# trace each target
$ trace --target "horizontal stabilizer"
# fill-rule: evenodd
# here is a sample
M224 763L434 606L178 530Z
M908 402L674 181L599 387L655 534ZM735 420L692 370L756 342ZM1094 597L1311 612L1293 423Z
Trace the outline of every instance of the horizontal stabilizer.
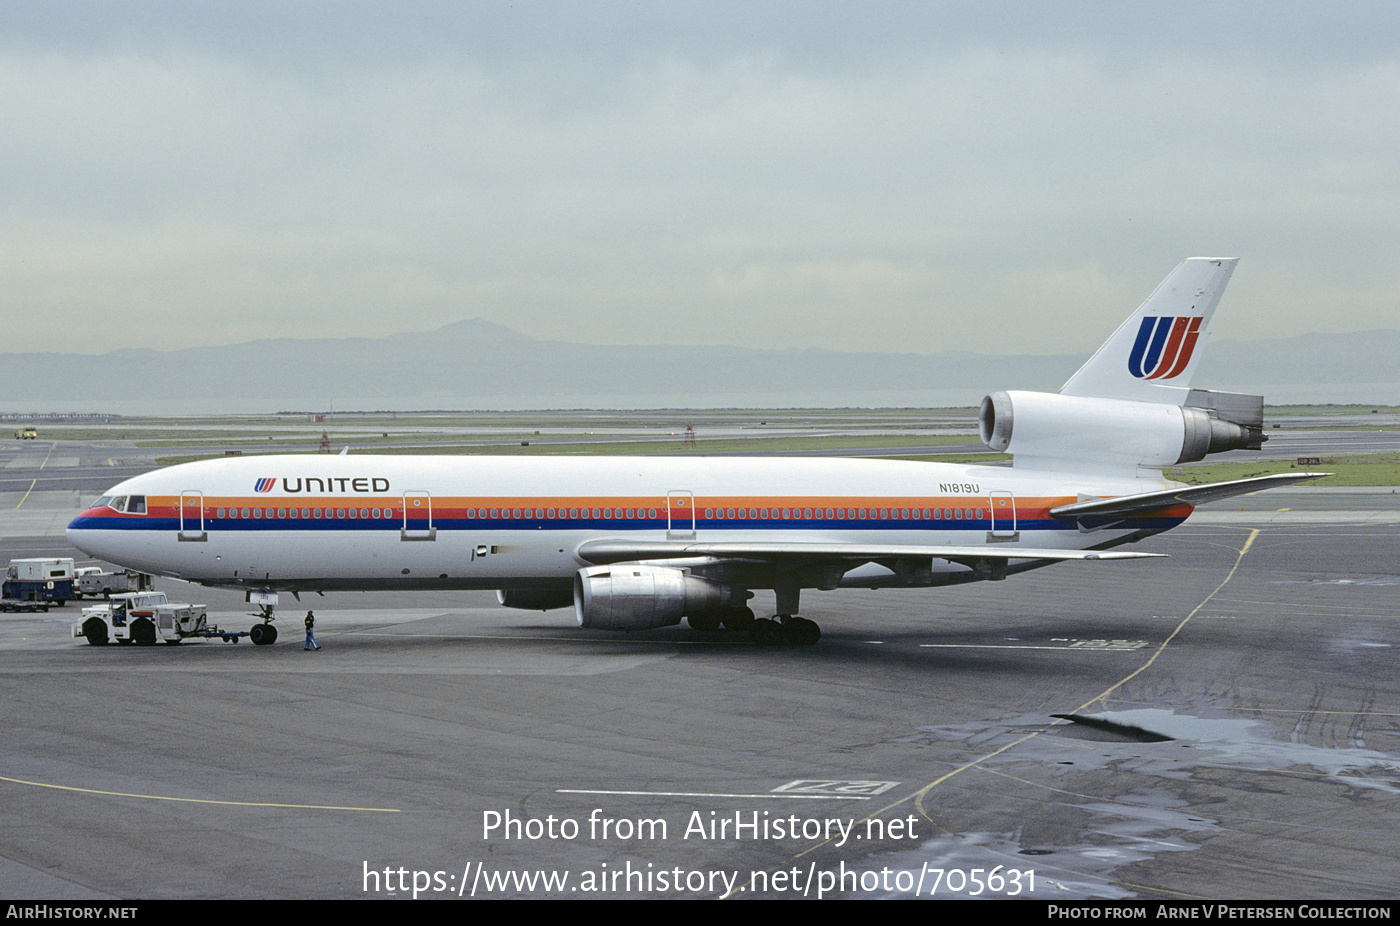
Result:
M1090 500L1059 506L1050 510L1050 516L1065 519L1117 516L1154 511L1180 504L1193 506L1258 491L1331 475L1327 473L1288 473L1248 478L1199 486L1187 486L1132 495Z
M890 559L939 558L958 562L980 560L1004 561L1011 560L1065 561L1072 560L1116 560L1158 557L1164 554L1028 548L1006 544L992 545L892 545L852 543L715 542L596 540L583 543L577 551L579 557L595 565L645 560L702 557L775 562L838 560L856 564Z

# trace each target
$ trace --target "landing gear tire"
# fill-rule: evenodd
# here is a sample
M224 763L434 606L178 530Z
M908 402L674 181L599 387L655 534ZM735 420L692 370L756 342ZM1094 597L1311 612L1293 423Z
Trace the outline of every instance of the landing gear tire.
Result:
M155 644L157 636L154 624L147 619L143 618L132 622L130 629L130 637L137 645L148 646Z
M820 627L816 622L798 617L793 617L784 622L782 626L784 639L790 645L799 645L803 646L816 644L820 638Z
M710 632L718 630L720 626L720 616L714 612L705 612L703 613L689 615L687 619L691 627L696 630L706 632Z
M727 610L723 613L722 621L725 628L732 631L750 631L756 619L752 610L745 605Z
M254 624L250 630L249 637L254 645L270 645L275 642L277 635L277 630L272 624Z
M764 646L775 646L783 641L783 631L781 625L775 620L765 618L754 620L749 629L750 640L757 645Z
M93 617L84 622L82 626L85 637L90 645L99 646L107 645L109 641L109 635L107 625L99 618Z

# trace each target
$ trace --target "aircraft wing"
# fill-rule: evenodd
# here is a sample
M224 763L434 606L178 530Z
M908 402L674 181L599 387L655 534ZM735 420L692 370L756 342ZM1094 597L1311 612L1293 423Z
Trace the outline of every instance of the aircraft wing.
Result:
M1048 513L1053 517L1064 519L1115 516L1159 510L1182 504L1193 506L1266 489L1331 475L1327 473L1288 473L1247 478L1199 486L1187 486L1138 494L1082 501L1052 508Z
M836 560L857 564L892 559L939 558L957 562L1025 560L1058 561L1079 560L1116 560L1159 557L1165 554L1029 548L1012 545L892 545L861 543L708 542L686 541L634 541L614 539L602 539L583 543L578 550L579 557L597 565L644 560L708 557L766 562Z

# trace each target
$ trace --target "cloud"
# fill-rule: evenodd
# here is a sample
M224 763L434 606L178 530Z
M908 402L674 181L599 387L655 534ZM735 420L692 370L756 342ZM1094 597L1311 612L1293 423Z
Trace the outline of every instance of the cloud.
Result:
M915 351L984 350L990 330L1007 350L1057 352L1091 348L1186 255L1243 256L1217 332L1232 337L1393 327L1399 292L1393 269L1400 181L1390 165L1400 142L1400 57L1373 37L1349 60L1303 7L1285 6L1284 24L1250 31L1249 9L1186 30L1151 12L1056 20L1038 13L997 24L1024 5L934 15L901 5L873 26L842 5L763 8L747 30L684 6L675 14L560 3L558 21L489 4L476 16L425 2L390 18L375 4L338 17L252 6L209 40L194 13L46 32L32 24L1 44L0 154L12 192L0 204L0 304L7 313L38 311L75 330L103 333L90 347L221 345L264 336L364 335L426 329L476 315L538 336L601 343L694 343Z

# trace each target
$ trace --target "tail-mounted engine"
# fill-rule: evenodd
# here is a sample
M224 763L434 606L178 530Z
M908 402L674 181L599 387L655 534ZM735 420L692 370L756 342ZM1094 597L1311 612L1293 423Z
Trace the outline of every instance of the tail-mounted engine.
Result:
M1266 438L1262 430L1262 397L1192 389L1184 406L1139 401L1016 391L994 393L983 398L979 415L979 429L982 440L995 451L1015 453L1019 462L1092 461L1111 466L1167 466L1203 459L1207 454L1238 449L1259 449Z
M579 626L590 628L622 630L652 629L677 624L683 616L721 609L730 605L732 599L741 604L729 587L698 578L676 568L629 564L584 567L576 573L574 583L574 605Z

